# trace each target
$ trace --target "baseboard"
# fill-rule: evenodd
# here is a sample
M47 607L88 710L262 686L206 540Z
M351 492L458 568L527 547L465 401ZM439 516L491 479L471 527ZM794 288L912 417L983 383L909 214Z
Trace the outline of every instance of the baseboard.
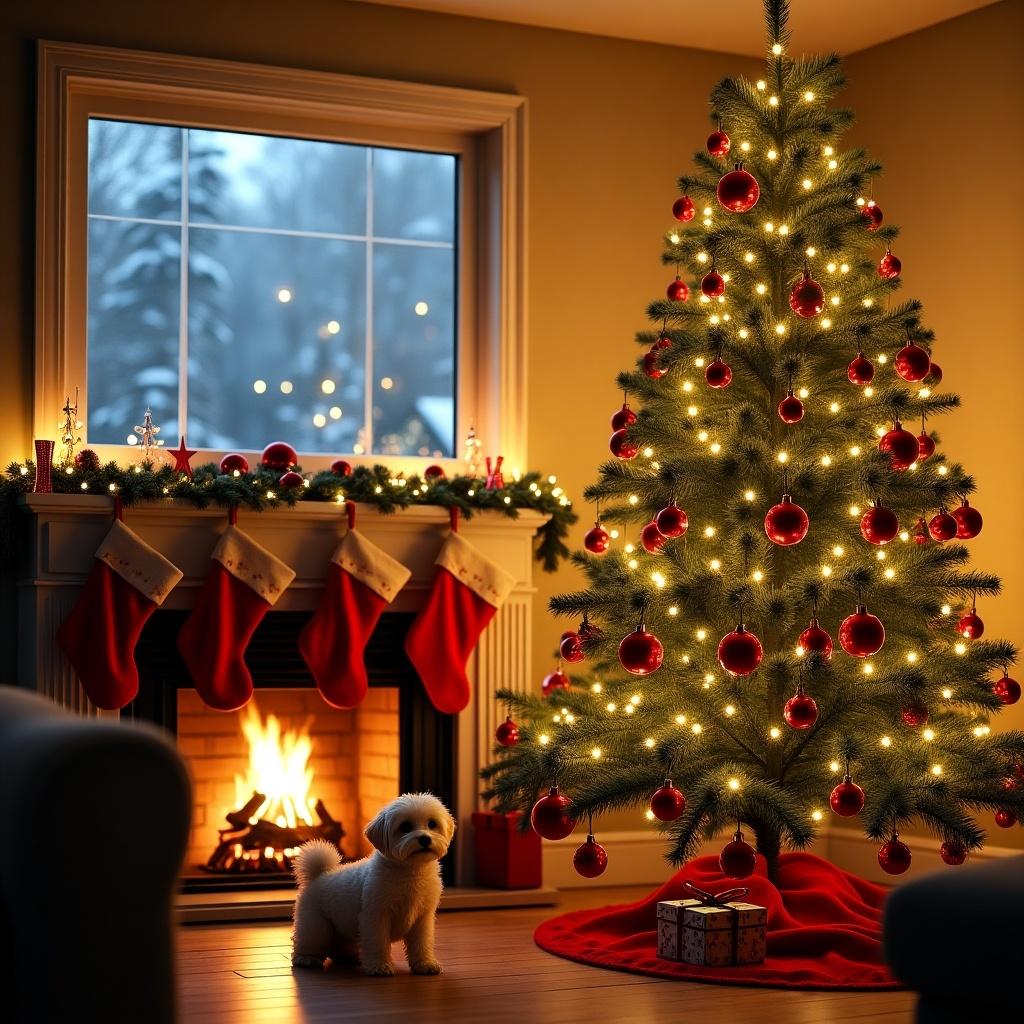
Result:
M566 889L591 886L658 885L667 880L676 870L664 859L667 848L665 836L655 831L631 830L599 833L598 839L608 853L608 868L598 880L589 880L578 875L572 867L572 854L583 838L579 833L562 840L543 843L543 875L545 885ZM824 857L840 868L867 879L888 884L896 884L944 867L938 855L940 841L926 836L903 835L902 839L910 846L913 857L911 868L902 876L889 876L880 869L877 859L878 842L853 829L826 827L820 831L818 838L809 851ZM972 854L970 860L977 863L1022 854L1020 849L987 845L982 851ZM696 855L717 855L728 838L724 835L702 844Z

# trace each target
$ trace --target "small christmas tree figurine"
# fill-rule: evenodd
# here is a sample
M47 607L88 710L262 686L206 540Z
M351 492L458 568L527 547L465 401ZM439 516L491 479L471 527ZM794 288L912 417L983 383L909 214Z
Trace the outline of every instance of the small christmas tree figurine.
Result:
M70 395L66 396L65 404L62 410L63 417L59 424L61 453L58 464L62 469L74 465L75 448L82 443L82 439L78 432L84 424L78 419L79 389L76 385L75 402L71 404Z
M129 443L137 445L144 462L153 462L157 456L161 456L165 440L156 438L162 428L154 424L151 409L147 407L143 419L143 423L132 428L138 439L130 438Z
M942 389L933 332L923 325L921 302L896 298L902 282L896 229L870 195L881 168L863 151L841 143L853 115L828 103L843 84L838 57L789 57L786 2L767 0L767 65L760 79L727 78L711 94L712 137L695 158L698 171L681 178L663 256L669 290L647 308L651 328L638 334L642 356L616 383L642 406L613 424L610 459L586 494L619 529L623 540L576 554L587 588L552 599L552 611L584 623L571 646L573 685L546 698L502 691L519 736L485 772L500 810L528 810L556 779L572 819L629 806L667 822L659 807L666 778L680 795L666 833L672 859L680 864L709 836L733 834L739 821L777 880L781 849L806 847L831 814L852 819L879 845L879 864L893 874L907 869L911 849L894 837L916 822L934 832L955 864L983 845L986 826L1012 827L1024 814L1024 734L990 730L989 718L1021 695L1007 672L1017 655L1012 643L982 635L984 603L1000 592L998 576L970 568L968 543L982 528L982 516L968 500L976 484L961 465L948 461L925 426L918 438L902 424L928 423L959 406L958 397Z

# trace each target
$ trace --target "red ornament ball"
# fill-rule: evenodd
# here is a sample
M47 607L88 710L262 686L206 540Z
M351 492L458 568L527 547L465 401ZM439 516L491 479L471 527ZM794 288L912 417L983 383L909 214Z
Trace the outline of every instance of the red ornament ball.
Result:
M963 615L959 620L957 624L957 632L962 636L967 639L973 640L978 639L984 634L984 624L982 619L973 611Z
M600 522L596 522L594 527L585 534L583 542L586 550L592 554L603 554L607 552L610 546L611 540L609 532L603 528Z
M573 857L573 866L577 873L586 878L595 878L603 874L607 866L608 856L604 847L598 843L593 835L588 835L586 841L577 848Z
M679 818L685 810L686 804L686 799L683 793L674 787L671 779L667 778L662 786L652 794L650 801L650 808L655 817L662 822L670 822Z
M784 494L780 503L771 507L765 516L764 527L767 536L775 544L781 546L791 546L799 543L806 537L809 527L809 517L802 507L794 503L790 495Z
M926 383L930 384L933 387L937 386L941 381L943 377L943 372L940 366L933 361L930 365L930 371L926 379Z
M732 382L733 373L730 367L722 360L720 356L716 357L705 369L705 379L709 386L716 389L722 389L728 386Z
M531 826L543 838L551 840L560 840L569 835L575 827L577 821L567 813L571 802L569 798L560 793L557 785L550 787L547 795L537 800L531 811Z
M956 535L958 539L971 539L975 537L981 532L983 524L983 517L979 511L964 500L961 506L953 511L952 516L958 525Z
M940 511L928 522L928 531L933 539L940 542L948 541L956 537L958 530L957 520L942 507Z
M559 650L559 654L563 661L570 663L578 663L584 660L585 654L583 650L581 637L575 633L570 633L561 640Z
M952 866L958 866L963 864L967 860L968 852L965 846L956 840L943 842L940 848L940 857L945 864Z
M900 275L902 267L901 261L887 249L886 253L881 259L878 265L878 272L879 276L885 279L893 279Z
M850 362L847 373L849 381L858 386L864 386L870 384L873 379L874 373L874 365L864 356L862 352L859 352L856 358Z
M74 455L74 465L80 470L84 472L94 472L99 470L100 466L100 460L98 455L93 449L85 448Z
M444 468L439 465L434 464L426 468L424 472L424 478L429 481L442 480L446 478L446 474Z
M244 455L237 453L228 453L220 460L219 469L221 474L232 474L236 473L243 474L248 473L249 469L249 465L248 461Z
M927 528L923 517L918 517L914 529L914 543L920 546L926 544L929 540Z
M684 535L688 528L688 517L686 512L673 503L660 510L655 517L655 522L660 533L667 538L675 538Z
M818 708L814 699L805 693L799 692L786 702L783 709L783 716L787 724L792 728L799 730L806 730L814 725L818 717Z
M507 747L516 745L519 741L519 728L516 722L509 715L505 721L497 727L495 735L496 741L501 745Z
M1007 808L1001 808L995 812L995 823L1002 828L1010 828L1018 821L1017 816L1014 810Z
M899 519L895 512L876 501L872 508L868 509L861 518L860 527L863 538L870 543L877 545L884 545L897 537L900 529Z
M1004 706L1012 705L1017 703L1021 696L1021 687L1019 683L1004 673L1004 676L997 681L993 686L993 692Z
M930 370L930 357L926 351L911 341L899 351L894 361L895 372L906 382L918 382L924 380Z
M583 642L599 637L602 633L601 629L589 621L585 616L578 630L578 635Z
M805 272L804 276L792 288L789 295L789 304L792 310L801 318L810 319L821 313L825 305L825 299L822 287Z
M724 277L716 270L713 267L702 279L700 287L702 294L710 298L716 298L725 294L726 290L726 283Z
M614 431L609 442L609 447L613 455L624 460L629 460L634 458L637 454L639 449L637 444L629 437L625 428Z
M859 813L863 808L865 801L865 794L863 789L853 781L848 774L832 791L830 795L830 805L835 813L842 817L852 817Z
M644 676L653 673L661 667L664 657L664 650L662 644L655 635L646 631L642 624L623 638L617 651L620 663L624 669L634 675Z
M729 153L731 146L731 141L728 135L720 129L711 133L707 140L707 151L711 156L722 157Z
M621 409L614 414L611 419L611 426L614 431L621 430L635 423L637 419L636 413L629 407L628 403L624 403Z
M827 659L831 659L833 648L833 642L829 633L819 625L817 618L812 618L809 625L800 635L798 643L805 652L816 653Z
M652 346L652 350L665 349L672 347L672 340L666 335L662 334Z
M778 405L778 414L781 420L788 425L792 425L800 421L804 417L805 411L802 401L791 392Z
M643 371L650 379L659 379L664 375L666 371L658 365L658 354L657 349L653 348L643 356Z
M861 209L861 213L867 223L866 225L869 231L876 231L883 221L883 214L880 208L873 200L869 200Z
M727 210L734 213L746 213L756 205L760 195L760 189L755 177L739 165L734 170L727 173L720 179L717 188L717 197L720 204Z
M895 875L904 873L910 867L912 855L909 847L895 836L881 846L878 852L878 862L881 868L887 873Z
M917 728L926 724L929 718L929 711L926 705L919 701L915 700L901 708L900 714L902 722L909 728Z
M763 648L757 636L740 623L736 629L723 637L718 645L717 658L722 668L734 676L747 676L755 671L763 658Z
M278 486L284 490L290 490L299 489L304 486L305 481L301 474L294 471L288 471L281 476L278 481Z
M682 222L689 222L695 216L696 208L692 200L688 195L679 198L673 203L672 210L673 216L678 220Z
M266 446L261 455L261 465L268 470L284 471L292 469L298 462L297 454L294 448L285 442L277 441Z
M723 874L730 878L741 879L750 876L756 868L756 851L744 839L741 831L737 830L732 841L725 846L719 855L719 866Z
M913 434L903 428L901 423L896 419L892 429L885 434L880 440L878 446L879 451L889 456L890 467L897 471L902 471L907 469L917 461L919 451L918 440Z
M666 293L669 300L674 301L687 302L689 294L689 289L687 285L678 275L670 284L667 289Z
M666 538L659 529L656 521L653 520L644 526L641 532L641 541L642 545L647 552L653 554L658 552L666 542Z
M868 657L877 653L884 646L885 632L882 622L872 614L868 613L864 605L858 605L856 612L845 618L840 626L839 635L840 645L847 654L856 657Z
M563 689L569 689L571 684L569 678L559 669L547 674L542 681L542 692L545 697L550 696L553 692Z
M341 459L331 462L330 470L335 476L346 477L352 474L352 466L348 461Z
M922 428L922 432L918 437L918 461L923 461L933 455L936 449L935 441Z

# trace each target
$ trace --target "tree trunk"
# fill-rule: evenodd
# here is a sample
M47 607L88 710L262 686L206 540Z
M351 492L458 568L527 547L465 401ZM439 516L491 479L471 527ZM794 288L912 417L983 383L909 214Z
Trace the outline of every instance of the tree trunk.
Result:
M779 831L759 823L753 825L755 834L757 851L765 857L767 864L767 872L769 881L778 888L779 880L779 859L781 844L781 837Z

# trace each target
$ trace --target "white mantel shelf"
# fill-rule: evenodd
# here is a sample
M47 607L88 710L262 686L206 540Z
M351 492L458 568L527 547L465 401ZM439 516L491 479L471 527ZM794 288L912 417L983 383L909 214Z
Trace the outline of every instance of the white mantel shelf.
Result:
M88 715L104 714L90 704L55 639L56 630L69 613L92 566L95 552L113 521L113 499L103 494L27 494L19 500L28 525L18 581L18 683L44 694L61 706ZM473 689L469 707L458 716L456 731L457 816L468 824L470 813L479 807L479 770L491 760L494 732L504 713L493 696L497 688L529 689L535 533L548 518L538 511L523 509L515 519L490 509L460 519L459 533L514 576L516 583L511 594L482 636L467 666ZM306 612L316 607L333 552L348 527L345 508L335 503L304 501L292 506L258 512L239 509L237 526L292 567L297 576L274 609ZM210 554L228 521L226 510L215 506L201 510L182 500L167 499L125 508L125 524L185 573L163 608L190 609L208 573ZM438 506L415 506L386 515L369 505L357 505L356 528L411 570L411 578L391 607L408 613L421 607L435 573L434 562L449 528L449 511ZM460 847L458 884L472 884L471 828L461 828L456 836Z

